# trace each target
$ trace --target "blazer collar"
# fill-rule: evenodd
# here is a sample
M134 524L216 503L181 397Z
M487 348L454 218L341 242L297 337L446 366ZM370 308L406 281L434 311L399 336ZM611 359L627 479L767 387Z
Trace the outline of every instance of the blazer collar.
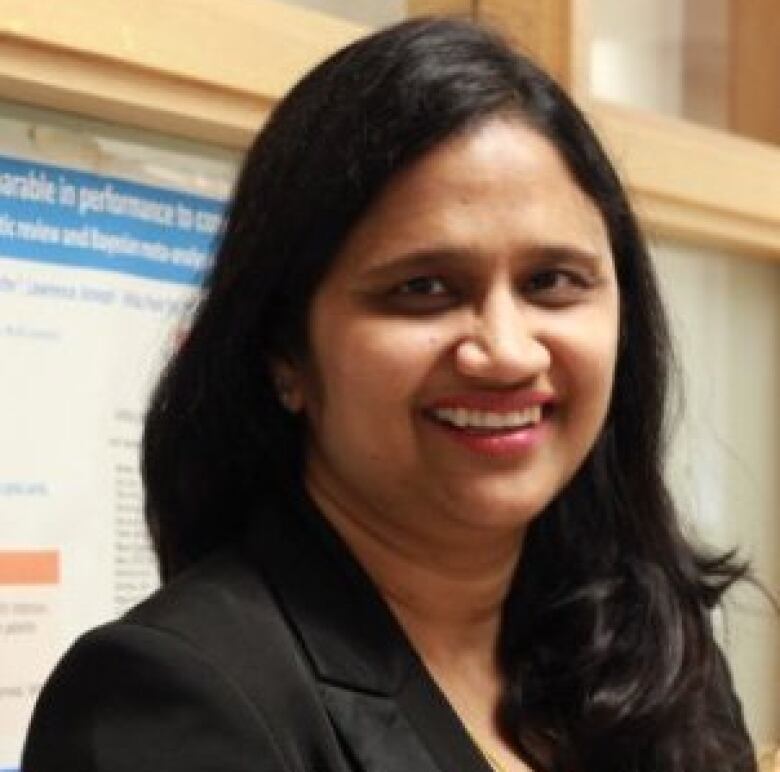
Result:
M268 506L254 517L247 545L264 573L282 611L309 658L330 716L365 769L405 772L435 772L442 769L463 772L490 772L490 767L470 739L458 717L436 685L368 576L308 498L302 497L285 508Z
M358 688L364 691L387 696L397 693L416 657L396 621L368 577L341 540L307 498L301 498L284 509L267 507L255 517L248 546L256 555L282 610L309 657L317 676L327 682Z

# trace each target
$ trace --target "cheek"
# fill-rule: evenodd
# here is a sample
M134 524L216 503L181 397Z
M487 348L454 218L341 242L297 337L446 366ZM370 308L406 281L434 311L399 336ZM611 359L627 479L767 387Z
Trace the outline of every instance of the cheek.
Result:
M373 324L365 320L364 323L330 328L327 335L315 342L314 358L321 392L321 406L347 420L387 420L381 410L408 409L416 393L424 383L438 356L439 340L428 331L400 324Z
M617 351L617 323L611 318L594 318L584 320L568 329L567 334L559 337L556 341L555 357L558 363L558 376L562 379L564 392L575 400L575 404L589 405L595 410L599 409L606 410L611 395Z
M343 479L359 480L358 487L373 486L372 496L388 485L403 485L409 473L418 464L415 415L421 391L428 382L439 356L439 340L428 331L408 326L363 323L341 327L330 326L327 336L313 342L318 385L318 402L306 407L310 441L317 447L319 456Z
M591 429L594 433L599 431L606 417L610 404L614 380L614 349L598 349L587 352L591 355L584 360L577 386L585 419L591 425Z

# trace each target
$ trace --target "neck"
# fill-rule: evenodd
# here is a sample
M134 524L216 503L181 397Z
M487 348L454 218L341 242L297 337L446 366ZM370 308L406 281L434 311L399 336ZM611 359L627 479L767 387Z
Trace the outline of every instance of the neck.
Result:
M331 494L328 486L309 476L308 491L324 516L342 537L376 585L432 677L469 734L495 769L529 771L500 735L497 710L504 687L496 655L502 608L521 552L523 529L514 530L468 527L440 518L403 515L344 505L343 500ZM419 523L438 522L438 527L424 529Z
M522 533L473 528L464 538L433 538L405 525L401 519L342 505L320 487L310 481L310 494L326 518L346 542L375 584L421 657L435 676L441 671L481 671L495 675L495 654L502 608L521 549Z

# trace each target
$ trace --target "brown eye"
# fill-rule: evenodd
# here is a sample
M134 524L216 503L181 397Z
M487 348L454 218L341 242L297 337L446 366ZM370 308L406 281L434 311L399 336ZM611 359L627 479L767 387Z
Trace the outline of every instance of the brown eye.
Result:
M578 298L580 294L590 286L589 281L583 276L573 271L557 269L551 269L534 273L525 284L523 290L526 295L544 302L565 304Z
M404 281L392 287L385 297L390 309L401 314L423 314L436 313L450 309L458 303L458 293L447 280L435 275L420 275Z
M395 294L403 296L413 295L417 296L440 297L450 294L450 291L446 284L440 277L432 276L417 276L403 283L396 288Z

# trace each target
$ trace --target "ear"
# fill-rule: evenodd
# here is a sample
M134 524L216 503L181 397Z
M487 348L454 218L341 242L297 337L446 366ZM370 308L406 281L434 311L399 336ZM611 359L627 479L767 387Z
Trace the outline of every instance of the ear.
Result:
M303 410L305 402L301 376L299 369L288 361L277 361L272 366L272 375L277 395L281 403L289 412L297 414Z

